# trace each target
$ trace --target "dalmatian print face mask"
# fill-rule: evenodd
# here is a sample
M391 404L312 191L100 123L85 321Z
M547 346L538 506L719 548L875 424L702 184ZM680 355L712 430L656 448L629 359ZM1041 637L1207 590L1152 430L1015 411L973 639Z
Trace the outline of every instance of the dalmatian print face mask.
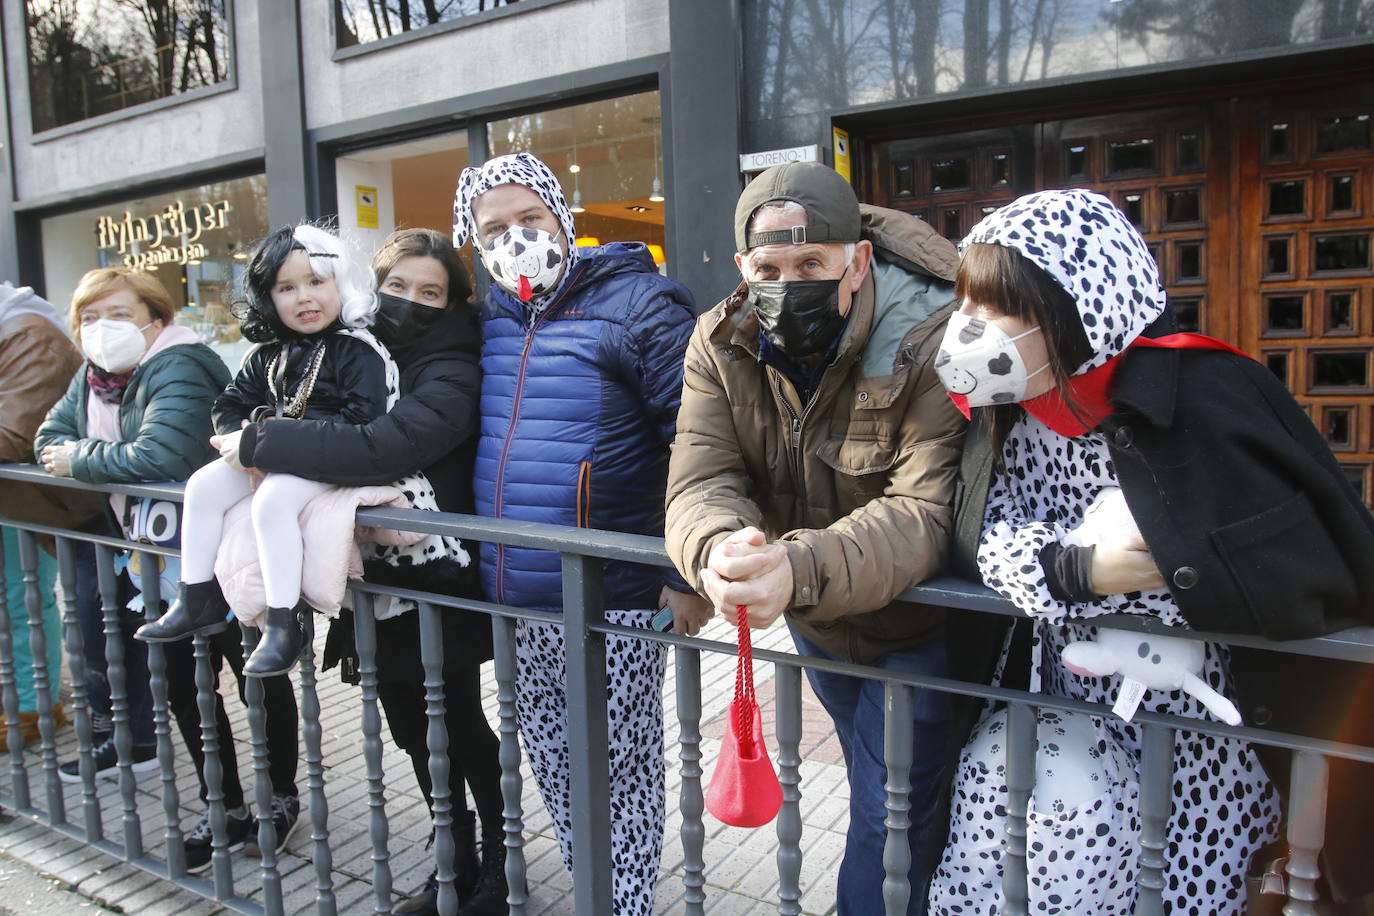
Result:
M1012 337L999 327L956 311L949 318L946 331L935 364L935 371L948 392L966 397L968 408L1017 403L1024 400L1029 380L1048 368L1049 362L1029 373L1014 342L1040 330L1038 326Z
M558 237L562 232L552 235L542 229L523 227L510 227L488 247L481 250L481 258L485 267L497 283L524 302L555 289L565 267L565 258L558 243Z

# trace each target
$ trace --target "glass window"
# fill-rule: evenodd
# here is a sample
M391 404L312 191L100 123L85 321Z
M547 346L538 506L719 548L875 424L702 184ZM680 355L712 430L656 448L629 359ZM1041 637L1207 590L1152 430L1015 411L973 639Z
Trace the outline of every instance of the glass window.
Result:
M1201 188L1187 188L1167 191L1165 195L1165 218L1167 223L1193 223L1201 221Z
M946 238L956 241L962 237L962 208L955 208L942 209L942 233Z
M1200 317L1202 301L1200 297L1177 297L1169 296L1169 302L1173 312L1178 331L1183 332L1197 332L1201 331Z
M466 129L393 145L350 152L335 159L336 195L340 233L359 251L370 256L391 232L399 228L431 228L449 236L452 228L452 190L462 169L469 164Z
M1290 236L1269 238L1266 243L1265 275L1285 275L1291 273L1290 242Z
M1355 176L1350 174L1331 176L1329 184L1329 204L1328 208L1330 212L1353 211L1355 198L1354 188Z
M1305 297L1301 295L1270 295L1265 301L1267 319L1265 328L1268 332L1281 334L1300 333L1305 329Z
M913 196L915 183L913 163L909 159L893 163L894 178L893 183L893 196Z
M1272 351L1265 354L1265 366L1286 386L1291 387L1289 376L1289 356L1287 351Z
M1353 445L1352 424L1352 409L1347 407L1328 407L1324 409L1322 431L1329 445L1334 448L1349 448Z
M1328 333L1354 332L1354 292L1348 291L1329 291L1326 296L1327 314L1326 328Z
M932 160L930 164L931 172L931 191L936 192L970 187L972 183L972 171L969 159L965 157L952 157L950 158Z
M1066 145L1065 149L1066 159L1066 172L1069 177L1087 177L1088 171L1088 149L1085 144L1074 143Z
M1269 216L1276 216L1300 215L1306 212L1305 193L1306 182L1302 180L1283 180L1269 182Z
M1354 116L1328 118L1319 122L1317 126L1316 152L1321 153L1350 149L1361 149L1370 147L1370 117L1367 113Z
M1011 157L1009 153L1003 152L990 154L990 186L995 187L1002 187L1010 184L1011 176Z
M527 151L540 156L559 179L574 215L580 244L600 244L613 241L641 241L648 244L662 268L665 209L660 137L660 99L657 90L534 113L488 123L491 156Z
M1358 351L1331 351L1320 350L1311 352L1311 384L1313 388L1352 388L1363 389L1369 386L1368 366L1369 362L1369 352L1364 350Z
M107 2L100 0L26 0L29 77L33 130L37 132L224 82L229 78L231 65L230 23L227 0L179 0Z
M1135 192L1123 192L1120 196L1120 203L1122 211L1130 223L1138 229L1145 230L1144 192L1133 191Z
M1127 140L1108 141L1108 169L1112 173L1141 170L1152 170L1156 167L1155 160L1155 142L1153 138L1140 138Z
M478 13L513 5L517 0L381 0L335 0L335 10L339 47L348 47L372 42L436 24L455 20Z
M1368 502L1369 500L1365 482L1367 465L1348 465L1342 464L1341 469L1342 473L1354 489L1361 502Z
M175 323L192 327L235 369L250 343L240 338L238 321L228 312L245 269L249 248L268 233L266 182L264 176L252 176L52 217L41 221L45 279L49 299L60 309L66 308L82 274L97 267L127 267L147 271L160 281L180 308Z
M1193 282L1200 281L1203 277L1203 243L1199 241L1180 241L1174 243L1174 260L1176 272L1175 282Z
M1269 158L1274 159L1287 158L1291 153L1290 125L1285 122L1270 124L1269 139Z
M1366 233L1321 236L1315 239L1314 271L1326 271L1367 269L1370 265L1370 234Z
M1203 156L1202 133L1197 130L1179 131L1176 136L1175 165L1176 170L1189 170L1198 169L1203 166Z

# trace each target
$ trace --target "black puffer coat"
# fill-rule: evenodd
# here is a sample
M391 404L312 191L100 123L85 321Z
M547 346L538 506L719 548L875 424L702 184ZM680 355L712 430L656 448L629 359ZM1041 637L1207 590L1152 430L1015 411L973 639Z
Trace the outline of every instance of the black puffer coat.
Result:
M401 397L390 411L363 425L331 420L267 421L249 425L240 444L244 463L265 471L291 473L342 486L386 485L422 469L433 487L441 511L469 514L473 511L472 474L478 415L480 337L474 314L467 306L449 310L420 340L405 346L383 339L399 365ZM477 598L477 545L465 542L473 563L464 569L444 560L399 569L371 563L366 570L370 581ZM490 626L486 616L462 611L444 611L445 661L480 661L491 657ZM379 624L413 627L416 614L405 614ZM422 675L418 665L407 663L416 679ZM379 668L385 665L389 653L379 654ZM327 456L327 466L318 465L321 456Z
M386 413L387 397L384 360L368 342L348 334L322 331L326 351L304 414L304 419L335 419L347 424L363 424ZM276 407L268 382L268 365L283 347L287 351L284 377L279 387L286 399L294 395L306 374L316 338L312 336L265 344L250 353L232 382L215 401L212 418L215 430L221 435L238 430L258 407ZM330 453L311 450L299 457L309 471L299 476L322 481L319 457Z

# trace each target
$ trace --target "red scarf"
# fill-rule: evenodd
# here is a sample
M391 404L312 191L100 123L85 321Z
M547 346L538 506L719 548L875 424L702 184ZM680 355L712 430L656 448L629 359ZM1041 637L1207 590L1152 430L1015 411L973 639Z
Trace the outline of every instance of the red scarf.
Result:
M1218 339L1194 333L1179 333L1158 338L1136 337L1125 350L1110 359L1103 365L1073 376L1066 386L1077 409L1072 411L1058 387L1038 397L1019 403L1025 410L1055 432L1067 437L1076 437L1092 430L1113 411L1109 400L1115 388L1115 378L1125 355L1134 347L1177 349L1195 349L1228 351L1249 359L1253 357ZM950 398L966 419L972 415L965 395L949 393Z

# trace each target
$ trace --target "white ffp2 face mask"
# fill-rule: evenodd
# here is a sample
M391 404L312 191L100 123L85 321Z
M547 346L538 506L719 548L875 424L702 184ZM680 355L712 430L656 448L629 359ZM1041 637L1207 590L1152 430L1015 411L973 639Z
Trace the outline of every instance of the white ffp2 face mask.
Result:
M152 322L140 328L130 321L109 319L100 319L81 326L80 335L82 352L93 364L111 374L120 374L135 367L147 349L147 342L142 333Z
M955 311L950 317L935 364L935 370L945 388L951 393L965 396L969 407L977 407L1019 403L1024 400L1029 380L1048 368L1048 363L1029 374L1014 342L1041 329L1037 326L1013 337L995 325Z
M529 302L532 298L549 293L556 287L565 266L566 259L557 241L559 233L551 236L546 230L524 227L510 227L487 248L480 250L483 264L496 282L524 302Z

